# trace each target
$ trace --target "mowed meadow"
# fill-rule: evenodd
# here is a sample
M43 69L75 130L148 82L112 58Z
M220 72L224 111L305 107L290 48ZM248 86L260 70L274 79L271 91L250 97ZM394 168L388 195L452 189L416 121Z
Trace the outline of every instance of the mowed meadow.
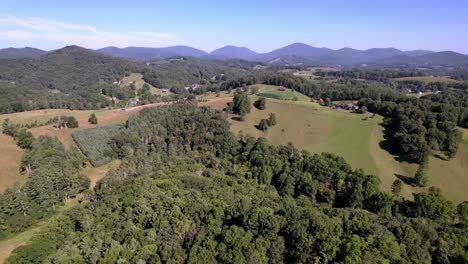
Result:
M255 137L266 137L270 143L277 145L284 145L290 142L296 147L310 151L314 153L327 152L340 155L355 168L362 168L368 173L376 175L380 178L382 190L390 192L392 183L399 177L413 177L419 165L400 161L380 145L384 141L381 115L357 114L323 107L303 98L296 101L281 100L268 98L266 110L258 110L253 106L245 121L238 121L233 114L228 116L232 131L237 134L241 132ZM432 156L429 162L429 186L435 186L441 189L444 195L449 199L455 202L460 202L468 200L468 180L467 176L468 166L468 130L464 129L464 139L455 158L449 161ZM276 126L271 127L264 133L255 127L262 119L267 118L270 112L275 113L278 122ZM203 104L218 109L224 109L233 97L221 97ZM411 199L413 193L424 191L429 188L418 188L404 183L403 194L406 198ZM259 97L251 96L252 103Z

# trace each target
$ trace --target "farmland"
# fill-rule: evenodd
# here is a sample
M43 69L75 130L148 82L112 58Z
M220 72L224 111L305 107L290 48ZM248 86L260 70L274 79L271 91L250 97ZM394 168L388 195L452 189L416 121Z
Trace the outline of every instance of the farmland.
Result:
M355 168L363 168L366 172L379 176L382 190L390 192L392 183L399 176L413 177L418 165L399 161L396 157L380 147L383 137L382 117L378 116L365 120L363 115L333 110L322 107L315 103L300 101L287 101L268 99L266 110L259 110L253 107L251 113L247 115L245 121L240 121L230 118L231 130L236 134L241 132L257 137L266 137L273 145L283 145L290 142L295 146L315 153L326 152L332 153L342 156ZM430 157L429 168L429 186L435 186L441 189L444 195L452 201L459 202L468 199L465 191L468 185L465 173L468 169L468 153L467 130L464 130L465 137L455 158L449 162L435 157ZM264 118L267 118L270 112L276 113L278 124L266 132L262 132L254 127ZM403 195L410 200L413 192L419 192L428 189L410 186L405 184L403 190ZM219 109L229 101L219 99L219 103L214 105Z
M37 137L42 135L47 136L56 137L67 147L76 146L72 138L72 133L81 129L106 125L119 124L125 122L130 115L144 108L162 105L167 103L155 103L146 105L138 106L126 109L126 111L122 111L121 109L108 109L94 110L74 111L63 109L48 109L0 115L0 122L7 118L11 120L15 123L31 123L35 121L44 122L55 116L67 115L68 116L73 116L78 120L79 128L74 128L60 129L56 128L52 125L41 126L30 129L33 135ZM87 121L91 113L95 113L98 119L98 124L96 125L89 124Z
M110 125L108 126L103 126L95 128L91 128L83 129L77 131L72 134L73 139L79 148L86 156L94 167L97 167L105 164L111 161L111 157L108 156L108 153L112 151L108 144L109 140L118 133L122 126L120 125Z

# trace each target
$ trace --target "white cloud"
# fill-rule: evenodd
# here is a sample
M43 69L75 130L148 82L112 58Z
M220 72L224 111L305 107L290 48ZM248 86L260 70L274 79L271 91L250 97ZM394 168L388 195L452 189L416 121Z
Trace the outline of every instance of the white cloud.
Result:
M78 45L90 48L99 48L107 46L116 46L120 47L135 46L141 46L156 47L174 45L178 43L178 39L175 35L171 34L156 32L133 32L117 33L101 31L91 25L67 23L39 17L32 17L24 19L9 15L7 16L0 16L0 42L15 46L33 46L41 48L57 48L66 45Z

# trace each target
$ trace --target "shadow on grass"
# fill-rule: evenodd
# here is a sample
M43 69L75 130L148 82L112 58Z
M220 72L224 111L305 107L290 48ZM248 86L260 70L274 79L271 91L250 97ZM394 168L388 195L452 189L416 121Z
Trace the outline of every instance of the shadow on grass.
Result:
M391 139L392 133L391 135L392 131L385 124L385 123L380 124L384 127L384 131L383 135L384 139L380 142L379 143L380 148L386 151L392 155L396 161L400 162L417 163L410 159L406 156L401 154L394 144L393 146L393 144Z
M413 177L406 176L399 174L395 174L397 173L393 174L404 183L408 185L410 185L414 187L416 187L416 183Z
M445 156L438 154L433 154L433 156L439 159L444 161L448 161L448 160Z

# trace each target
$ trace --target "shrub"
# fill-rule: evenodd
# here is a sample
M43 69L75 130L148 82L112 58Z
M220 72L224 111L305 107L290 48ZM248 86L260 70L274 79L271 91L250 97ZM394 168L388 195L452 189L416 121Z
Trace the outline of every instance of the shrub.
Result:
M98 120L95 114L96 113L92 113L88 119L88 122L91 124L98 124Z
M254 102L254 106L258 109L260 110L264 110L266 107L266 99L264 97L260 97L259 99Z

